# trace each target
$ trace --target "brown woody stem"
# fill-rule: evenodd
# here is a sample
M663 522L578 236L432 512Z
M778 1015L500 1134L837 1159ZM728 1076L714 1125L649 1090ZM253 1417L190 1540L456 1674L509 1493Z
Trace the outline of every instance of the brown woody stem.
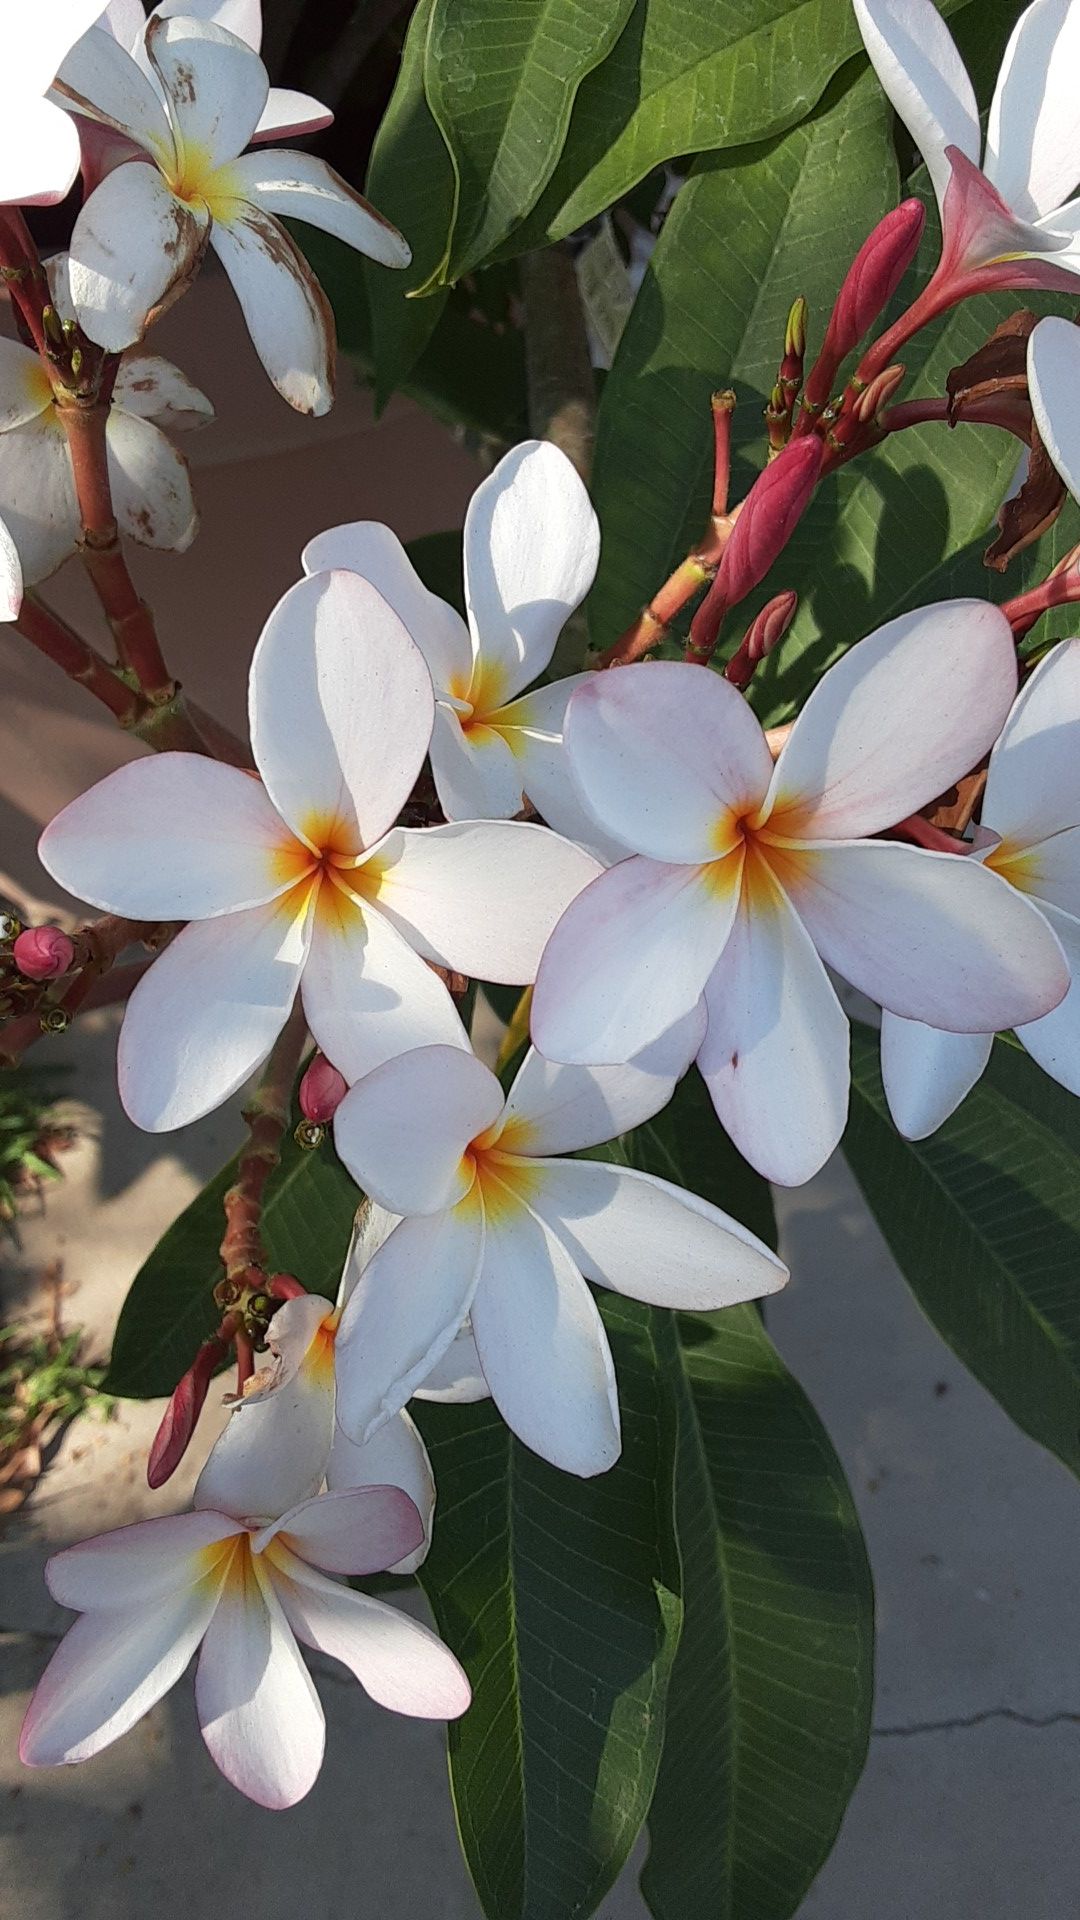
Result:
M569 250L561 243L523 254L518 265L525 313L526 369L530 425L533 433L554 443L567 455L587 485L591 471L596 409L595 384L574 262Z
M96 651L57 615L28 592L24 598L14 627L71 679L83 685L106 706L120 725L130 729L135 727L145 709L140 695L111 669Z
M227 1279L242 1279L251 1269L264 1272L268 1256L260 1227L265 1187L280 1158L282 1138L289 1119L291 1091L308 1031L299 998L269 1057L261 1081L243 1116L250 1134L240 1157L237 1180L224 1197L226 1227L219 1251Z

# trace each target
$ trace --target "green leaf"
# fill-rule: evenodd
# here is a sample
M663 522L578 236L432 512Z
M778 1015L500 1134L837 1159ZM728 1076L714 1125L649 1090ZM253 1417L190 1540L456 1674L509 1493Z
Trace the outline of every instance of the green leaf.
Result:
M136 1275L120 1313L105 1389L110 1393L138 1399L170 1394L202 1343L221 1321L211 1294L222 1273L218 1250L224 1226L222 1199L236 1177L237 1160L233 1158L174 1221ZM302 1151L289 1132L284 1139L281 1161L268 1183L262 1221L271 1270L291 1272L311 1291L335 1298L360 1194L326 1138L315 1151Z
M888 1116L879 1072L877 1035L856 1026L852 1034L853 1098L844 1150L905 1278L928 1319L1015 1422L1074 1471L1080 1473L1080 1119L1075 1099L1051 1081L1019 1047L995 1044L989 1069L952 1118L927 1141L903 1141Z
M453 212L437 279L450 282L485 260L513 228L529 213L551 176L563 148L575 95L581 82L610 53L633 6L633 0L519 0L511 7L503 0L434 0L427 40L425 75L429 104L453 159L456 182Z
M474 1696L469 1714L449 1728L451 1781L463 1848L487 1920L572 1920L591 1913L622 1867L650 1805L663 1735L664 1697L681 1619L671 1509L673 1429L667 1395L657 1369L654 1316L646 1307L605 1294L602 1305L619 1381L623 1423L623 1455L609 1472L585 1482L550 1467L513 1439L490 1402L463 1407L414 1404L440 1491L433 1546L420 1575L440 1630L470 1673Z

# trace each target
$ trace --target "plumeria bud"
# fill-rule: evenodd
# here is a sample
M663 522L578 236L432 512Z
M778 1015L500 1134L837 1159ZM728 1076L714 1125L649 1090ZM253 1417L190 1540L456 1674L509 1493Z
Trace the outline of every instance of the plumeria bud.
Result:
M325 1125L330 1121L348 1090L347 1083L343 1076L323 1054L317 1052L300 1082L298 1098L301 1111L307 1121L316 1125Z
M894 396L906 376L906 368L898 363L885 369L871 380L865 390L858 395L852 406L852 417L861 425L871 423Z
M147 1467L147 1482L154 1489L165 1484L179 1465L188 1447L209 1389L211 1378L228 1355L228 1343L216 1335L201 1346L193 1364L183 1376L174 1391L151 1446Z
M785 336L785 358L801 362L805 354L807 334L808 307L805 297L800 295L795 301L790 309Z
M75 949L72 939L59 928L46 926L26 929L18 934L13 944L13 958L20 972L31 981L46 981L59 977L69 971L74 959Z
M858 343L884 311L919 249L927 215L921 201L910 198L885 217L868 237L854 259L838 295L828 327L823 355L837 366Z
M725 678L741 690L747 686L759 661L773 650L790 628L798 606L798 594L790 589L775 596L759 611L751 623L739 647L725 668Z
M789 443L764 469L746 497L726 547L716 577L691 626L689 657L707 661L711 655L726 611L744 598L760 583L782 551L811 498L819 475L825 448L818 436L812 435Z

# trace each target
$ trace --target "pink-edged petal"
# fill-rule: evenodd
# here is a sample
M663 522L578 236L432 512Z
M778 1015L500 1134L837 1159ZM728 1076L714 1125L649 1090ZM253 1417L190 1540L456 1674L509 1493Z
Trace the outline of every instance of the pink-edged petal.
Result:
M400 1410L448 1349L472 1304L484 1243L483 1213L471 1194L462 1205L439 1214L403 1220L358 1278L341 1321L336 1343L337 1419L345 1434L361 1445Z
M77 110L127 136L165 168L172 169L176 163L176 146L162 100L147 73L110 31L94 27L79 40L65 58L57 76L57 90Z
M1049 1011L1063 996L1070 978L1063 954L1045 919L1018 891L975 859L887 842L821 842L802 850L784 879L794 905L824 960L851 984L893 1012L953 1031L981 1033L1005 1029Z
M227 216L219 210L209 237L240 303L253 344L266 373L283 398L298 412L320 417L330 411L334 395L335 330L332 311L317 278L283 224L248 201L230 201Z
M383 842L364 871L378 874L378 907L428 961L493 982L524 984L534 981L544 947L561 915L601 869L582 848L541 826L526 822L478 821L424 829L397 829Z
M140 980L129 1001L118 1045L118 1079L122 1103L134 1124L150 1132L172 1131L210 1112L237 1091L265 1059L291 1010L310 938L311 908L301 889L278 903L187 925Z
M287 1301L273 1317L269 1341L278 1358L276 1366L266 1369L266 1384L240 1400L213 1448L196 1485L192 1504L255 1522L281 1514L317 1493L323 1482L334 1434L334 1373L332 1332L325 1331L332 1309L328 1301L314 1294Z
M389 604L425 658L438 696L451 690L451 683L467 685L472 669L472 643L467 627L455 609L424 586L397 536L381 522L359 521L332 528L314 537L302 551L302 566L307 575L338 569L356 573L371 583Z
M650 1119L667 1104L678 1081L697 1054L706 1030L704 1001L627 1064L587 1067L554 1064L533 1048L527 1053L507 1097L499 1140L500 1150L536 1156L573 1152L611 1140Z
M1075 498L1080 498L1080 336L1071 322L1059 317L1047 317L1037 324L1029 340L1027 366L1030 398L1038 431L1056 468Z
M386 1570L392 1563L421 1546L424 1525L415 1503L404 1489L390 1481L339 1488L307 1500L280 1516L252 1539L253 1553L267 1552L270 1565L274 1563L279 1543L311 1565L331 1573L361 1577Z
M153 317L182 293L199 268L207 236L209 221L177 198L153 164L133 160L110 172L85 202L74 227L70 248L70 284L80 323L93 342L111 351L119 351L139 340Z
M917 1141L932 1135L952 1114L979 1079L990 1058L994 1034L953 1033L883 1011L881 1027L881 1073L889 1111L899 1132L906 1138Z
M435 701L426 664L395 613L373 585L353 574L337 571L302 580L286 592L268 619L255 650L251 672L250 716L253 751L269 793L284 818L315 848L353 857L385 834L411 791L431 737Z
M566 707L576 689L590 682L594 675L582 672L534 690L491 716L498 736L510 750L524 796L553 830L583 845L607 866L627 856L627 847L602 829L584 800L572 776L563 738Z
M952 144L977 164L980 152L980 128L975 94L948 27L932 0L852 0L865 46L885 92L910 132L925 161L940 204L949 180L949 165L944 150Z
M1024 685L991 755L983 806L983 820L1011 846L1026 847L1080 826L1080 760L1076 748L1080 719L1080 639L1061 642L1048 653ZM1035 880L1029 890L1040 891Z
M237 769L195 754L171 752L132 762L114 771L63 809L42 832L38 853L47 871L65 888L103 910L139 920L205 919L267 904L295 883L295 864L290 873L283 853L291 839L258 780Z
M503 1110L503 1093L496 1076L470 1051L444 1046L421 1046L386 1062L352 1087L334 1114L334 1137L338 1153L360 1186L379 1204L400 1214L435 1214L461 1199L472 1184L472 1167L463 1168L462 1159L471 1142L493 1125Z
M1005 52L992 101L987 132L985 172L1004 199L1022 218L1037 219L1055 211L1080 182L1080 133L1072 78L1080 64L1080 11L1072 0L1033 0L1017 21Z
M404 1409L359 1447L337 1427L326 1475L329 1490L363 1487L401 1487L416 1507L423 1529L423 1537L417 1546L392 1563L389 1570L402 1575L414 1573L425 1559L430 1546L436 1495L435 1484L427 1451L416 1426ZM445 1366L453 1346L440 1364Z
M0 137L0 205L54 204L64 198L72 186L80 165L80 141L74 122L61 108L46 99L3 95L3 125Z
M564 1245L586 1278L637 1300L669 1308L710 1311L776 1292L790 1277L784 1263L734 1218L692 1193L652 1175L600 1161L556 1159L533 1163L529 1203Z
M979 761L1000 732L1016 690L1015 642L1003 613L987 601L957 600L922 608L893 620L856 645L822 677L803 708L777 762L767 805L770 831L802 838L843 838L873 833L896 823L937 796Z
M266 105L252 136L252 143L261 143L274 139L291 138L324 130L333 123L334 115L330 108L312 96L296 90L271 86Z
M114 406L171 431L187 430L207 424L214 419L214 408L208 398L172 363L158 355L129 350L122 358L113 392Z
M420 1718L453 1719L466 1711L472 1697L467 1679L457 1660L431 1630L379 1600L339 1586L310 1569L294 1557L275 1570L275 1584L292 1629L304 1644L345 1665L372 1699L387 1709Z
M90 1538L52 1556L46 1565L45 1580L52 1597L61 1605L81 1611L127 1611L198 1581L205 1569L196 1559L204 1550L239 1532L238 1523L223 1512L185 1513L145 1520Z
M0 518L0 622L10 622L17 617L23 599L23 576L17 546L4 521Z
M415 1390L414 1398L448 1404L472 1404L490 1397L490 1391L484 1378L470 1326L465 1326L456 1335L450 1346L432 1368L422 1385Z
M588 1064L621 1063L636 1056L694 1010L726 941L738 906L742 869L740 854L702 867L671 866L635 856L601 874L569 907L548 942L537 975L530 1025L535 1045L550 1059Z
M437 704L431 747L432 771L440 803L448 820L506 819L523 810L523 767L504 734L495 728L471 722L464 728L459 714L441 701Z
M437 1045L467 1049L469 1041L446 985L378 911L365 904L361 907L337 888L323 885L303 985L304 1006L310 1030L320 1047L350 1083L409 1049Z
M1075 294L1079 267L1068 237L1075 232L1069 209L1065 209L1058 227L1056 213L1037 225L1023 220L1013 213L981 170L954 146L947 150L953 173L945 194L942 214L943 240L940 272L958 279L982 268L992 267L997 286L1012 289L1042 289Z
M540 674L550 661L558 635L591 586L599 555L599 528L586 490L569 459L550 442L530 440L510 450L473 495L466 517L464 536L465 591L469 620L477 645L477 670L468 697L481 711L504 704Z
M37 354L17 340L0 337L0 434L5 434L37 418L52 402L51 384Z
M188 549L199 527L187 462L157 425L114 408L106 425L108 463L115 511L121 529L142 546L179 552Z
M472 1309L472 1327L481 1364L493 1397L508 1426L526 1446L562 1470L588 1478L609 1469L619 1457L621 1442L617 1385L607 1337L596 1304L567 1249L548 1224L507 1190L490 1181L485 1183L486 1236L482 1269Z
M1080 1094L1080 919L1043 901L1042 910L1061 943L1071 970L1071 984L1063 1000L1047 1015L1035 1022L1017 1027L1017 1034L1030 1054L1049 1075L1073 1094Z
M742 696L723 677L680 662L643 663L589 678L573 696L566 711L564 736L570 768L584 801L604 829L633 850L665 862L704 862L734 846L736 819L757 809L768 787L773 765L759 724Z
M800 1185L820 1169L838 1143L846 1123L849 1089L849 1033L847 1020L807 932L780 889L760 872L705 992L709 1023L698 1062L720 1121L741 1153L759 1172L782 1185Z
M16 547L25 584L31 586L49 577L76 549L80 524L69 451L64 430L53 408L48 409L16 431L0 435L0 512Z
M198 172L203 177L240 155L249 142L267 102L270 81L258 55L223 26L189 16L159 17L148 22L145 38L146 55L165 92L179 150L188 156L198 155Z
M313 1787L321 1766L325 1741L325 1723L319 1699L271 1582L244 1543L237 1554L202 1645L196 1676L196 1705L203 1738L216 1766L240 1792L264 1807L279 1809L297 1804Z
M244 198L269 214L302 221L330 234L383 266L403 268L411 261L411 249L399 231L322 160L310 153L258 149L236 161L229 171L230 178Z

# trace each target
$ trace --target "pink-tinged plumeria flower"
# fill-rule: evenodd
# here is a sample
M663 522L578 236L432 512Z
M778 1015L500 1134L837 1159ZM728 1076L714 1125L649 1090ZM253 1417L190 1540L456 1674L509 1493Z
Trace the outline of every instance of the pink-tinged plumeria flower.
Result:
M949 280L957 294L973 278L972 292L981 286L1075 290L1080 274L1080 201L1071 198L1080 180L1080 119L1076 112L1074 77L1080 55L1080 4L1075 0L1034 0L1016 23L1004 56L990 112L984 158L976 95L947 25L932 0L852 0L863 39L882 86L923 155L938 198L943 230L942 259L934 280Z
M591 586L599 555L599 529L587 492L567 456L547 441L521 443L504 457L471 499L464 528L464 577L468 621L423 585L394 533L379 522L358 522L327 530L307 545L302 560L307 573L341 566L372 580L396 611L420 647L432 673L437 704L430 760L438 794L447 819L510 818L529 801L555 830L607 852L597 828L577 799L562 753L562 726L567 700L585 676L579 674L524 693L549 664L560 632Z
M761 728L744 700L718 676L676 662L634 666L596 677L573 697L567 716L567 755L584 797L608 831L620 831L636 855L603 873L569 909L547 946L533 997L532 1038L551 1059L599 1062L630 1057L705 996L709 1023L698 1060L721 1122L749 1161L780 1184L800 1184L821 1166L843 1134L849 1093L848 1026L825 965L893 1011L965 1032L1012 1025L1047 1013L1067 990L1068 970L1058 942L1040 915L996 874L964 857L871 838L929 802L979 761L1004 724L1018 681L1011 630L1002 612L987 603L955 600L900 617L853 648L818 681L774 767Z
M59 68L73 46L102 14L104 0L48 0L48 4L33 6L9 0L0 13L0 204L46 204L62 200L73 184L80 162L79 136L68 113L45 98Z
M265 1058L301 989L307 1022L316 1040L350 1082L405 1048L431 1043L468 1044L450 995L432 965L515 985L533 980L545 940L563 909L598 870L590 855L542 827L520 822L479 822L409 830L393 826L424 762L435 706L427 667L397 617L371 584L349 573L311 577L288 591L266 624L251 663L250 710L253 755L262 780L195 754L163 753L123 766L62 811L41 837L40 856L53 877L99 908L141 920L190 921L144 976L129 1000L119 1044L119 1090L131 1119L152 1132L180 1127L229 1098Z
M244 1509L242 1482L219 1471L214 1476L215 1505L197 1497L196 1511L144 1521L86 1541L50 1559L45 1574L52 1597L80 1613L51 1660L26 1710L20 1756L30 1766L69 1764L91 1758L125 1733L177 1682L197 1649L196 1706L204 1741L219 1770L246 1796L272 1810L293 1806L312 1789L322 1762L326 1734L322 1708L300 1651L301 1644L346 1665L373 1700L397 1712L423 1718L454 1719L470 1705L469 1683L450 1650L429 1630L386 1604L346 1587L339 1576L380 1572L416 1550L423 1529L413 1501L397 1486L362 1487L319 1496L283 1510L279 1500L256 1516Z
M974 854L1039 908L1060 941L1071 971L1072 985L1061 1003L1039 1020L1017 1027L1018 1036L1040 1067L1072 1093L1080 1094L1080 841L1080 639L1055 646L1024 685L991 755L982 809L983 846ZM993 1034L951 1033L901 1019L883 1013L881 1046L883 1078L890 1110L901 1134L914 1139L928 1137L952 1113L983 1072L993 1045Z
M212 23L232 33L258 54L262 43L262 0L164 0L150 12L149 20L181 16ZM332 110L307 94L272 86L252 139L253 143L276 137L298 136L324 129L333 122ZM146 51L147 18L141 0L111 0L100 24L114 36L158 89L158 81Z
M556 1068L531 1051L506 1097L494 1075L472 1054L440 1047L416 1049L353 1086L334 1118L335 1140L343 1161L379 1204L404 1216L358 1277L337 1336L337 1419L347 1434L359 1442L371 1440L429 1375L468 1313L482 1374L503 1417L521 1441L554 1465L584 1477L603 1472L618 1458L621 1442L615 1374L603 1322L583 1276L639 1300L677 1308L712 1309L775 1292L789 1276L780 1260L720 1209L659 1178L607 1162L566 1157L638 1125L664 1106L701 1032L697 1013L645 1059L608 1069Z
M267 104L269 85L263 62L241 39L207 20L171 16L149 22L144 45L161 93L114 37L98 28L85 35L61 69L57 89L81 113L122 134L140 150L136 158L114 167L91 193L76 222L71 244L71 287L82 327L97 344L114 351L139 340L154 314L180 294L196 273L208 241L214 247L234 287L259 357L282 396L303 413L325 414L333 400L334 327L329 305L307 263L277 216L295 217L323 229L385 266L406 266L411 256L403 237L323 162L309 154L263 149L244 155Z

